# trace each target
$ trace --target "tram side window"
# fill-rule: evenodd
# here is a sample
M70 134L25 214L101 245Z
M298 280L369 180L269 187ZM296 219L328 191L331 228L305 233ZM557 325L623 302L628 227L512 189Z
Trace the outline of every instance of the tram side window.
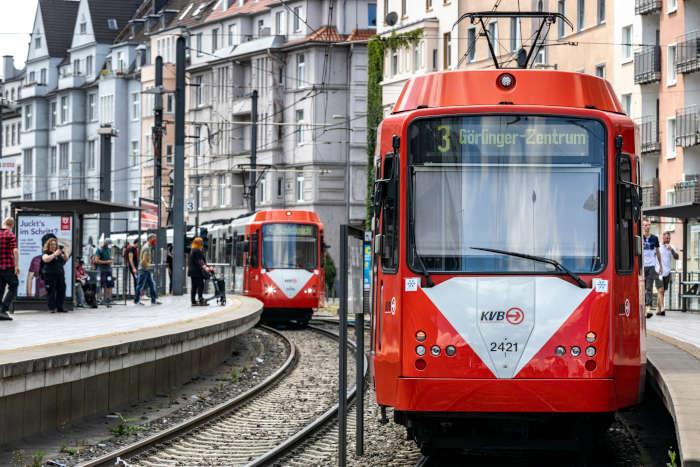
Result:
M243 235L235 235L235 253L234 264L239 267L244 265L243 261L245 250L244 245L245 247L245 239Z
M387 155L384 160L383 165L382 178L387 181L382 208L382 221L381 225L382 241L382 270L395 272L398 266L399 246L399 226L398 207L399 201L398 196L399 174L398 167L399 161L397 156L391 155Z
M633 191L635 188L632 184L632 168L629 156L622 154L618 156L617 163L616 204L616 266L618 271L625 272L629 272L633 270L634 250L633 225L634 225L633 196Z
M258 246L258 233L253 233L250 237L250 247L249 264L251 267L258 268L258 260L259 256L258 251L259 247Z

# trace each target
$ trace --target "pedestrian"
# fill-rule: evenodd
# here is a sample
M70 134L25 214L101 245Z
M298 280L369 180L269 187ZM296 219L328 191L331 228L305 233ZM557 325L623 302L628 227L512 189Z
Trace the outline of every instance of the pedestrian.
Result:
M111 255L111 240L107 237L103 242L102 246L95 251L94 260L96 267L100 273L100 282L103 292L103 298L102 305L111 306L112 300L112 289L114 286L112 267L113 261Z
M666 291L670 290L672 264L672 260L676 260L680 258L674 246L670 244L671 236L671 231L666 231L662 236L662 243L659 249L661 267L663 271L661 275L662 287L658 288L658 294L657 315L661 316L665 316L664 298Z
M173 245L170 243L168 243L166 249L167 253L166 254L166 266L168 271L169 289L169 293L172 294L172 286L173 264Z
M62 313L66 312L63 307L65 298L66 285L65 280L64 264L67 260L63 245L59 245L56 238L50 238L44 246L42 258L42 265L41 274L44 279L48 300L48 308L51 313L57 312Z
M148 285L152 305L158 305L162 303L157 300L157 295L154 282L151 274L152 264L152 251L156 244L156 236L153 234L149 234L146 244L142 247L140 255L138 275L138 280L134 296L134 300L136 304L142 304L140 301L140 294L144 287Z
M139 259L138 250L138 245L139 239L134 239L132 244L127 243L127 245L124 251L124 255L125 263L133 280L134 290L136 289L137 283L138 257Z
M204 286L204 281L210 277L211 273L211 267L206 263L206 259L203 250L203 239L200 237L196 237L192 240L188 266L188 274L191 279L191 306L207 306L208 302L203 298Z
M19 257L16 238L13 232L14 224L14 218L8 217L4 221L0 230L0 298L2 302L0 310L0 320L12 320L8 312L17 293L19 269ZM7 286L7 294L4 293Z
M84 290L84 286L86 285L88 277L86 272L85 272L83 260L81 258L77 258L75 266L75 283L74 285L76 301L76 307L83 308L87 306Z
M661 262L661 258L659 250L659 242L658 237L650 233L650 221L645 218L642 224L643 230L643 262L645 285L645 299L646 317L650 319L653 315L650 310L653 302L653 287L656 283L657 289L663 288L663 284L659 277L664 271Z

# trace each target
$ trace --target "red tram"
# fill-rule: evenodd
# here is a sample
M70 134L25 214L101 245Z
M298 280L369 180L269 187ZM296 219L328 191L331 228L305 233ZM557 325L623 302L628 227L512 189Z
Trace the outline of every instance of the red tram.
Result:
M498 69L438 72L409 79L391 113L378 128L374 206L374 248L372 369L378 404L394 409L394 417L423 448L442 446L465 447L480 434L506 429L514 443L525 432L533 438L538 426L552 423L563 430L588 426L598 432L609 424L615 411L640 401L645 373L645 324L639 288L641 193L638 183L640 170L634 123L624 114L609 82L590 75L557 71Z
M321 306L325 295L325 281L322 267L323 253L323 226L317 214L309 211L289 210L265 210L233 221L231 225L238 252L236 260L237 264L242 266L243 275L242 280L243 294L260 300L263 304L263 320L290 320L305 324L310 320L314 308Z

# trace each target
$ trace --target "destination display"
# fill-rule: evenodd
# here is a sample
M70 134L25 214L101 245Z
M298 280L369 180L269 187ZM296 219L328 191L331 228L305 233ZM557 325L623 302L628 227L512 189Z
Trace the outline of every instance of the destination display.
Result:
M409 128L410 148L413 162L468 162L474 158L483 162L483 158L504 158L569 157L586 158L603 150L605 133L601 124L595 120L563 117L529 116L493 116L464 116L421 119L414 121Z
M264 235L275 236L286 236L309 237L315 237L315 226L302 224L280 223L276 224L268 224L264 226Z

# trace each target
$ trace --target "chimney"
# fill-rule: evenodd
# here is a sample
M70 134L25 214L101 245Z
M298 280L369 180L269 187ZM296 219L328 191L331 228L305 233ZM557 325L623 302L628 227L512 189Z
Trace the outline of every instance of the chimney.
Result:
M2 63L2 80L6 81L15 77L16 71L14 64L14 57L10 55L4 55Z

